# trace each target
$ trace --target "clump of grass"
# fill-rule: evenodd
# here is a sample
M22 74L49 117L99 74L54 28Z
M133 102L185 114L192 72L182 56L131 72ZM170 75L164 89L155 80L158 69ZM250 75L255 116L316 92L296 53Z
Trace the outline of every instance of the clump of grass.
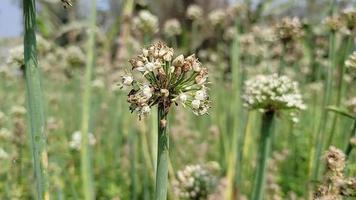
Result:
M209 103L209 99L206 86L208 73L206 68L203 67L194 54L185 58L182 54L173 59L174 50L162 42L158 42L145 49L136 57L130 60L133 72L138 72L141 74L138 78L130 74L124 75L122 81L122 87L128 87L132 88L128 96L131 111L137 113L140 119L144 116L148 115L151 111L151 107L157 105L158 109L158 143L157 164L156 179L155 200L165 200L167 196L169 152L169 139L167 131L167 118L171 105L180 103L184 106L190 108L197 115L202 115L208 113Z

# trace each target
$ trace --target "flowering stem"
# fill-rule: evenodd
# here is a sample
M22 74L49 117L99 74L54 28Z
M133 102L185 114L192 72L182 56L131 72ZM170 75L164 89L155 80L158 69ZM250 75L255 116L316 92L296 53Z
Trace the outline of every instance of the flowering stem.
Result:
M158 103L158 146L157 163L156 182L155 199L158 200L166 200L167 196L168 180L168 173L169 153L169 139L167 131L167 123L165 123L167 119L167 113L165 107L162 103Z
M49 199L48 184L46 179L47 171L47 164L46 139L44 131L45 130L44 125L45 125L44 112L42 100L42 94L40 77L40 73L38 65L36 47L36 36L35 32L36 24L36 17L35 0L23 0L24 27L24 52L25 74L26 83L27 99L29 113L28 117L29 121L31 141L31 147L32 153L36 186L37 196L37 200Z
M88 47L87 59L85 75L84 79L85 83L85 87L83 93L82 113L81 132L82 136L81 147L81 163L82 187L85 200L91 200L95 199L94 188L93 184L91 171L90 150L88 144L89 125L90 111L91 87L91 80L94 63L95 34L96 22L96 0L92 0L91 3L92 8L91 10L89 34Z
M252 200L262 200L264 189L267 165L267 161L270 153L273 130L273 127L274 111L268 111L263 114L261 130L260 131L260 137L259 156L257 164L258 164L257 167L255 175L255 180L254 187L252 195Z
M353 148L350 140L354 137L356 136L356 118L353 123L353 126L350 134L349 141L349 142L346 148L345 153L346 157L348 158L352 150L352 148Z

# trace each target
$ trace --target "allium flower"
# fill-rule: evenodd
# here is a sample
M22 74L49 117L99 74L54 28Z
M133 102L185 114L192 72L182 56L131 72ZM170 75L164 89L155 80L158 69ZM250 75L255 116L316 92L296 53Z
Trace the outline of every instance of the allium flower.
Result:
M0 148L0 160L4 160L9 158L9 155L4 149Z
M342 12L341 16L347 28L351 31L355 28L356 24L356 10L353 8L348 8L350 9L346 9Z
M70 47L66 48L66 58L67 64L71 67L84 67L85 63L85 55L81 49L77 46L68 46Z
M182 31L180 22L176 19L170 19L166 21L164 25L164 33L169 37L173 37L181 34Z
M217 186L218 180L216 176L216 172L220 169L219 168L218 164L214 162L203 165L188 165L182 170L177 172L177 179L174 184L174 188L175 192L180 198L192 200L200 200L207 199L209 194L212 194L215 190Z
M354 51L348 58L345 62L346 67L347 67L356 71L356 51Z
M226 12L222 9L217 9L212 11L211 11L208 16L208 18L213 27L220 25L222 25L223 24L226 17Z
M9 53L10 52L9 58L7 60L7 64L14 65L18 66L16 67L20 67L24 66L24 48L22 44L11 49L10 49Z
M333 146L331 146L324 156L324 158L326 163L327 169L336 173L342 173L345 167L345 163L346 157L344 153L339 149L338 149Z
M347 187L347 180L345 180L343 173L345 167L345 163L346 157L344 153L341 150L331 146L324 156L324 159L326 163L326 168L324 176L323 181L314 194L314 200L337 200L342 199L342 187L345 186Z
M186 15L189 19L194 20L200 20L202 18L203 14L203 10L199 5L193 4L191 5L187 8L187 11Z
M287 43L298 38L302 35L302 26L300 22L299 18L295 17L293 18L284 18L276 25L275 29L275 33L278 38L284 43Z
M336 32L340 30L342 28L343 24L341 18L338 16L330 16L326 18L325 17L324 23L332 32Z
M141 10L135 18L133 19L134 27L142 33L153 34L157 32L158 30L158 18L150 12L147 10Z
M245 106L251 109L261 109L265 111L277 111L286 109L287 110L292 110L291 114L293 115L296 114L292 111L304 110L306 107L303 101L298 87L298 83L293 81L286 76L278 76L276 73L271 75L258 75L255 77L250 79L245 82L245 91L243 95L244 103Z
M133 88L128 95L128 101L130 104L130 110L137 113L140 117L149 113L151 107L157 104L161 104L168 110L172 103L180 103L184 106L191 108L195 114L200 115L207 113L209 106L209 98L207 94L207 89L206 85L208 74L207 69L203 67L194 54L185 58L181 55L173 59L174 50L161 42L157 42L146 49L142 49L142 52L136 57L130 60L132 67L132 71L142 75L135 79L134 76L126 75L122 77L122 85Z
M71 149L78 150L78 152L81 148L81 132L79 131L75 131L72 135L71 141L69 142L69 146ZM89 144L89 145L93 145L92 146L96 144L96 140L93 134L91 133L90 132L88 136Z

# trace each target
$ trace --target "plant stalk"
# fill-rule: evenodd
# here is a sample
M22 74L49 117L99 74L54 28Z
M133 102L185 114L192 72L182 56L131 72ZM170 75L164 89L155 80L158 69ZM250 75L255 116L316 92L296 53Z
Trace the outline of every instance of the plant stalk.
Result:
M272 139L273 129L274 111L268 111L263 114L262 120L262 124L260 132L260 137L259 156L257 164L258 164L257 167L255 175L255 180L254 187L251 200L262 200L264 195L264 191L266 175L267 167L267 163L270 152Z
M37 200L49 199L49 188L47 180L47 169L48 161L46 148L45 122L43 101L40 72L37 59L36 44L36 36L35 32L36 26L36 15L35 0L23 0L24 30L24 57L25 71L26 89L28 109L28 118L30 130L31 144L31 148L33 159L33 163L35 178Z
M93 183L90 153L88 142L89 134L89 128L91 97L91 81L93 69L95 61L94 55L95 43L96 16L96 0L91 0L91 10L89 30L89 37L87 45L88 45L87 50L88 50L87 54L87 58L85 74L84 79L84 88L82 100L82 111L81 134L82 134L81 141L81 164L82 186L83 192L85 200L95 200L94 184Z
M326 107L330 104L330 100L332 87L332 82L333 74L335 63L335 44L336 42L335 33L331 31L329 40L330 46L329 53L330 59L329 64L330 64L327 69L327 77L324 90L324 96L322 105L321 110L322 113L317 135L316 142L316 148L315 157L314 155L315 162L312 179L315 180L318 178L319 174L320 163L321 159L320 159L324 141L325 134L328 118L328 113L326 109Z
M167 113L165 107L161 102L158 106L158 146L156 180L155 199L158 200L166 200L167 196L168 180L168 175L169 153L169 139L167 131Z

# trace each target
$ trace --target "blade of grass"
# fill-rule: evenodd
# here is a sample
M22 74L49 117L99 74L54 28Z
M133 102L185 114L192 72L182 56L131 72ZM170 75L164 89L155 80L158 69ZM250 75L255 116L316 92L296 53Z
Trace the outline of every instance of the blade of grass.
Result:
M91 104L91 83L92 73L95 61L94 55L95 43L96 16L96 0L91 0L91 13L89 21L90 24L89 31L88 47L86 67L84 81L84 87L82 103L82 117L81 132L82 136L81 147L81 162L82 186L83 192L85 200L94 200L95 198L94 186L93 182L91 164L90 151L88 143L89 133L90 108Z
M35 0L23 0L24 28L24 55L25 71L26 87L28 110L29 110L28 115L30 129L31 145L36 186L37 199L41 200L44 199L49 199L49 195L47 177L47 163L48 165L46 147L45 124L43 98L42 94L40 72L37 59L36 42L36 36L35 32L36 24L36 15Z

